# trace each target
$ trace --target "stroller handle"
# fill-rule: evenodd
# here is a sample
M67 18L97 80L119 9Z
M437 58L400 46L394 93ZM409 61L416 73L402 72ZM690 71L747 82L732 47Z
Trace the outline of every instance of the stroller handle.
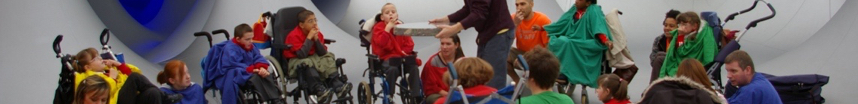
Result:
M108 28L106 28L101 32L100 39L101 45L107 45L107 44L109 41L110 36L109 34L110 32Z
M458 75L454 66L452 66L454 64L451 62L447 64L451 66L449 66L448 67L449 71L447 72L450 72L450 75L454 81L455 80L458 79Z
M228 40L230 37L230 35L227 30L223 29L220 29L212 31L212 34L225 34L226 39Z
M197 36L205 36L207 39L209 43L210 47L212 47L212 35L210 33L203 31L199 32L197 32L192 35Z
M760 22L768 20L772 18L776 15L776 11L771 4L767 2L763 1L764 2L765 2L768 7L772 13L771 15L758 19L753 21L745 28L746 30L752 28L752 27L756 27L756 25ZM763 0L759 0L761 1Z
M58 55L55 57L59 58L61 57L60 52L61 54L60 42L61 42L63 38L63 34L62 36L61 34L57 36L54 40L52 45L54 52Z
M743 14L750 11L751 10L752 10L756 7L757 3L761 0L755 0L755 1L750 8L745 9L739 12L734 13L729 15L725 20L724 22L725 22L735 19L735 15L736 16L740 14Z

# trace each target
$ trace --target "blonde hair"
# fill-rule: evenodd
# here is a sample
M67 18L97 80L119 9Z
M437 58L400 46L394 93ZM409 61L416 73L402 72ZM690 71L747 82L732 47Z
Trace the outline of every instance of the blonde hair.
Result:
M93 96L102 95L106 94L109 97L106 99L110 99L110 88L108 84L105 79L99 76L93 75L88 77L87 77L82 81L80 82L79 86L75 91L73 104L83 104L84 100L88 100L89 99L85 99L87 93L94 93Z

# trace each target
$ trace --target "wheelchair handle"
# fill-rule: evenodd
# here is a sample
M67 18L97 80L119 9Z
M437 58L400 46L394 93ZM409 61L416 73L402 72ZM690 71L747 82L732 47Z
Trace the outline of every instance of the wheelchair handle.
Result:
M743 14L752 10L756 7L757 3L761 0L755 0L755 1L750 8L745 9L739 12L734 13L729 15L725 20L724 22L725 22L735 19L735 15L736 16L740 14Z
M60 42L61 42L63 38L63 34L62 36L61 34L57 36L54 40L52 45L53 49L53 51L58 55L55 57L59 58L61 57L61 53Z
M523 68L524 71L528 71L529 69L529 67L526 61L523 56L524 55L517 55L517 59L519 63Z
M450 75L454 81L455 80L458 79L458 75L456 71L455 67L454 67L452 62L448 63L449 66L448 67L449 71L447 72L450 72Z
M765 1L762 2L765 2L768 7L772 13L771 15L758 19L753 21L745 28L746 30L752 28L752 27L756 27L756 25L760 22L768 20L772 18L776 15L776 11L771 4ZM759 0L761 1L763 0Z
M263 12L262 17L271 17L272 13L269 11L264 13Z
M209 43L209 46L212 47L212 35L210 33L203 31L199 32L197 32L192 35L197 36L206 36Z
M227 40L230 39L230 35L227 30L223 29L220 29L212 31L212 34L222 34L220 33L225 34L225 36Z
M101 45L107 45L107 44L109 41L110 36L109 34L110 32L108 28L106 28L101 32L100 39Z

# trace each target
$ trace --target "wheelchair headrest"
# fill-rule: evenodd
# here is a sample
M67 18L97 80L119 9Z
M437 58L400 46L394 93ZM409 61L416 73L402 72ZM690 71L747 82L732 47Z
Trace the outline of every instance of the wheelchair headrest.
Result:
M274 27L271 28L273 33L272 34L273 41L271 45L272 49L270 55L276 58L281 59L283 50L288 46L284 43L289 32L290 33L298 24L299 20L297 20L297 14L302 11L307 10L303 7L285 7L278 10L276 14L272 14L270 21Z
M273 26L274 24L273 32L274 30L274 35L277 36L279 35L284 37L295 28L300 20L296 20L298 19L297 14L301 12L302 11L307 10L303 7L285 7L277 11L277 14L273 15L275 20Z

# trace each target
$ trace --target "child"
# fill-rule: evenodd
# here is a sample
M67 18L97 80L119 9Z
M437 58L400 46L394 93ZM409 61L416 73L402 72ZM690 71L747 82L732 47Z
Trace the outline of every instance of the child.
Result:
M523 97L519 103L520 104L575 104L569 96L552 91L555 81L559 76L560 64L558 59L548 50L542 47L536 47L531 50L525 53L524 56L527 63L530 68L529 78L525 80L527 85L532 93L532 96Z
M417 84L409 84L410 92L415 95L415 99L422 99L422 95L420 78L418 66L420 63L413 52L414 42L410 36L398 36L393 34L393 29L396 25L401 23L398 19L398 15L396 7L391 3L387 3L381 8L382 12L377 19L378 22L373 26L372 35L372 44L373 54L378 55L383 62L383 65L386 70L386 82L395 82L400 75L401 71L410 74L406 80L413 83L419 83ZM388 87L392 89L397 86L392 84ZM391 90L391 94L395 93L395 90Z
M146 104L161 103L162 99L174 99L175 97L166 96L153 85L146 77L141 74L139 69L133 65L118 62L114 60L106 60L102 59L95 48L88 48L77 53L71 62L73 62L72 66L77 72L75 80L75 83L79 83L83 81L86 78L93 76L97 76L103 78L108 84L110 88L110 96L109 103L114 104L118 103L122 104L131 103L139 103ZM77 84L76 87L81 85Z
M498 91L496 89L486 85L492 78L494 71L492 66L486 61L476 57L467 57L465 58L459 59L452 65L457 69L456 72L459 78L459 83L463 89L466 95L471 96L486 96ZM451 82L450 76L451 72L445 72L444 82ZM446 98L441 97L433 103L436 104L443 104L446 102Z
M159 84L167 84L167 87L162 87L160 90L168 94L180 94L184 97L175 104L203 104L208 103L205 101L204 92L201 86L190 81L190 76L188 72L188 68L184 62L177 60L172 60L167 63L163 71L159 72L157 79Z
M618 76L614 74L607 74L599 76L597 83L599 86L596 91L600 100L604 102L606 104L626 104L630 103L629 98L627 94L627 90L628 82L627 82L623 80Z
M83 81L78 85L80 85L76 90L75 95L74 93L75 98L74 99L73 104L107 104L110 98L110 86L105 79L102 78L98 76L90 76L83 79Z

